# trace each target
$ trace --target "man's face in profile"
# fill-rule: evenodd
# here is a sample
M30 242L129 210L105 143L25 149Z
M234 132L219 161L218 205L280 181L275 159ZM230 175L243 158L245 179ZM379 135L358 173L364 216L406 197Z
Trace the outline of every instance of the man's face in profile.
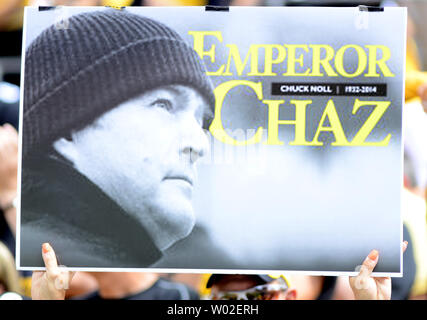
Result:
M180 85L169 85L148 91L137 97L123 103L99 117L93 124L80 131L72 133L72 142L61 139L55 143L55 147L72 160L76 168L97 185L127 212L135 217L147 230L161 249L166 249L174 242L188 235L194 225L194 217L192 203L192 193L196 180L195 161L206 152L208 141L202 127L203 122L209 109L208 105L204 97L191 87Z

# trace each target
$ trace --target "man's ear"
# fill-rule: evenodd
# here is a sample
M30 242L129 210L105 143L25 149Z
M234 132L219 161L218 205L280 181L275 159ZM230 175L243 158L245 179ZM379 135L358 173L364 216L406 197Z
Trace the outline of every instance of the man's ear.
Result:
M53 144L53 148L60 154L65 158L73 163L77 156L77 151L75 148L73 141L67 139L63 137L56 140Z
M296 298L297 294L296 289L289 288L291 289L287 289L285 292L281 291L276 291L271 298L271 300L296 300Z
M285 294L285 300L296 300L297 296L297 290L293 288L289 288L284 294Z

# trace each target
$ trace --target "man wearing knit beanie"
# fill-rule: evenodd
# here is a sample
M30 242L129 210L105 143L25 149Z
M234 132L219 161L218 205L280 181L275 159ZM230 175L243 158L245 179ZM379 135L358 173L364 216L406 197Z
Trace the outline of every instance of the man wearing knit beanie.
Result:
M203 127L207 128L214 107L214 97L211 82L206 76L203 63L192 48L175 32L159 22L121 10L104 10L71 16L67 29L59 29L52 26L40 34L26 51L23 121L21 231L21 266L44 266L39 249L42 243L49 242L55 249L61 263L71 267L147 267L159 260L163 252L191 232L195 224L191 197L196 182L194 162L206 152L207 142Z

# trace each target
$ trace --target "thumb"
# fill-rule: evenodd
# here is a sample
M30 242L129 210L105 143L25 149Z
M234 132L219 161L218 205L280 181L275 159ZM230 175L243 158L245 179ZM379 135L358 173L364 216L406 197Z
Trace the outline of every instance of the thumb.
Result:
M402 252L404 253L406 250L408 246L408 241L404 241L402 244Z
M8 132L12 137L16 138L15 137L17 138L18 137L18 133L16 129L10 124L9 123L5 123L3 126L3 127L7 133Z

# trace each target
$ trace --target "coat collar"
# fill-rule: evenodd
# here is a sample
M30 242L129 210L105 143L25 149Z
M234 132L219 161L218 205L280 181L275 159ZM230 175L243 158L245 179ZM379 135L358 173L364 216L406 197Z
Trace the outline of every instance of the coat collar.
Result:
M77 261L67 258L70 251L74 251L73 242L81 250L87 250L84 256L89 257L93 255L93 261L102 261L109 264L100 267L126 267L139 268L149 266L161 258L162 253L155 245L148 233L140 223L120 207L99 188L88 179L73 168L71 164L57 154L51 153L49 157L37 156L24 159L22 168L22 189L21 222L24 229L28 234L22 234L21 246L28 246L40 252L41 243L34 244L29 242L42 242L44 229L49 236L51 244L60 255L65 265L79 267L89 264L91 260L87 261ZM37 263L43 266L40 253L40 258Z

